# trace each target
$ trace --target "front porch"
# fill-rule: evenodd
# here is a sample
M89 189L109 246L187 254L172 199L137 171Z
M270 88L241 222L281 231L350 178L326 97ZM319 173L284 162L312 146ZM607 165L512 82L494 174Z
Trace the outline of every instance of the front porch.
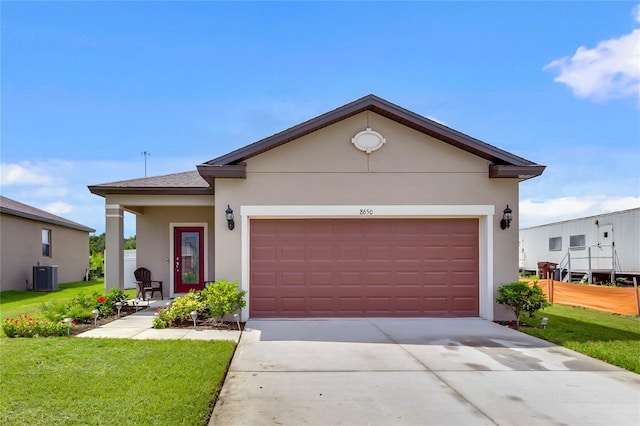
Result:
M136 267L144 267L150 270L153 280L162 281L163 295L167 299L186 293L192 288L201 289L205 282L214 279L214 256L215 252L214 223L215 213L213 189L195 171L171 175L118 182L90 187L91 192L105 198L106 245L105 266L105 290L113 287L124 289L124 211L136 216Z

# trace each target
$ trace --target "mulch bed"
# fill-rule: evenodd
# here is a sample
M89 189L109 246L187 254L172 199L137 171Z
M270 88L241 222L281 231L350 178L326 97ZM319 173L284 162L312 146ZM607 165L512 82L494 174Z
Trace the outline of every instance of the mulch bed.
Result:
M226 321L220 322L213 319L207 319L203 320L196 320L196 328L202 330L227 330L238 331L238 324L234 321ZM193 321L184 321L180 323L175 324L167 328L194 328ZM245 326L245 322L240 322L240 330L244 330Z
M116 314L106 317L99 317L96 322L92 320L88 323L76 324L70 332L71 337L82 333L109 323L116 320L141 311L148 308L145 306L139 306L137 310L132 306L123 306L120 312L120 317ZM233 321L227 321L219 322L212 319L207 319L203 320L196 320L196 328L200 330L238 330L238 324ZM179 324L175 324L167 328L193 328L193 321L185 321ZM240 322L240 330L244 330L245 324L244 322Z
M507 327L514 329L518 329L516 327L516 322L515 320L511 320L509 321L493 321L494 323ZM520 328L536 328L535 326L527 324L523 322L520 323Z

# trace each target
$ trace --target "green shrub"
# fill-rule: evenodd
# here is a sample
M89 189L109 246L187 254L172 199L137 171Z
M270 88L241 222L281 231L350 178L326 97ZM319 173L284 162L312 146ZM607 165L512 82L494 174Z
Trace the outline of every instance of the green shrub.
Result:
M496 301L511 310L516 316L516 327L520 327L520 315L525 312L532 315L537 311L550 305L547 301L541 288L535 283L530 287L527 283L521 282L513 282L515 283L504 284L497 289L500 295L496 297Z
M157 315L153 320L153 327L159 329L192 320L191 315L192 310L198 312L198 318L205 319L213 317L217 318L221 318L238 310L246 306L245 296L246 292L238 290L238 281L231 282L220 280L210 285L202 291L191 290L185 296L176 298L168 308L158 308Z
M116 302L121 302L123 306L127 304L127 298L124 292L118 288L111 288L107 294L105 298L100 295L94 292L94 297L96 298L97 304L96 308L100 311L100 316L107 316L117 312Z
M190 313L195 310L201 318L207 318L206 305L202 302L200 292L191 289L185 296L179 297L174 300L169 308L163 308L159 310L159 319L169 325L186 321L191 319Z
M218 280L208 286L201 291L203 301L211 315L216 318L221 318L238 310L246 306L246 302L244 298L247 291L239 291L238 286L238 280L231 282L224 280Z
M89 296L81 292L69 302L53 302L45 303L40 305L40 311L45 317L51 321L58 321L68 317L73 319L80 323L90 322L94 318L92 312L96 308L101 316L107 316L117 313L116 303L120 301L123 305L127 303L127 298L123 291L118 288L113 288L104 296L96 292Z
M166 321L159 316L154 316L152 323L152 327L156 329L163 329L167 327L168 325L167 321Z
M41 303L39 309L40 313L47 319L50 321L60 321L63 319L68 317L67 313L69 309L68 310L69 302L49 301L51 302Z

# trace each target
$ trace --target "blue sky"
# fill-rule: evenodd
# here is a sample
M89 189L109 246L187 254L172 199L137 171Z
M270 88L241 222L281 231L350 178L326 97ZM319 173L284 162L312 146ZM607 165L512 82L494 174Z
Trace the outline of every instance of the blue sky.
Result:
M633 2L99 2L5 2L1 3L1 108L0 184L3 195L104 231L104 199L89 193L85 186L145 176L143 150L152 153L147 159L148 176L192 170L199 164L371 93L484 141L548 167L543 176L520 184L521 226L527 226L640 206L640 6ZM125 235L135 234L135 220L127 214Z

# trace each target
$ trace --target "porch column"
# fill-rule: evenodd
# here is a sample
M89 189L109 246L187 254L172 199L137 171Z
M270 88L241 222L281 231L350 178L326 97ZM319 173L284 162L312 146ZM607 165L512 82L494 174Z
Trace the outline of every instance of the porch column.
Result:
M121 205L117 204L106 204L105 213L106 211L106 228L105 243L106 247L105 266L105 290L107 291L111 288L118 288L124 291L124 252L123 209Z

